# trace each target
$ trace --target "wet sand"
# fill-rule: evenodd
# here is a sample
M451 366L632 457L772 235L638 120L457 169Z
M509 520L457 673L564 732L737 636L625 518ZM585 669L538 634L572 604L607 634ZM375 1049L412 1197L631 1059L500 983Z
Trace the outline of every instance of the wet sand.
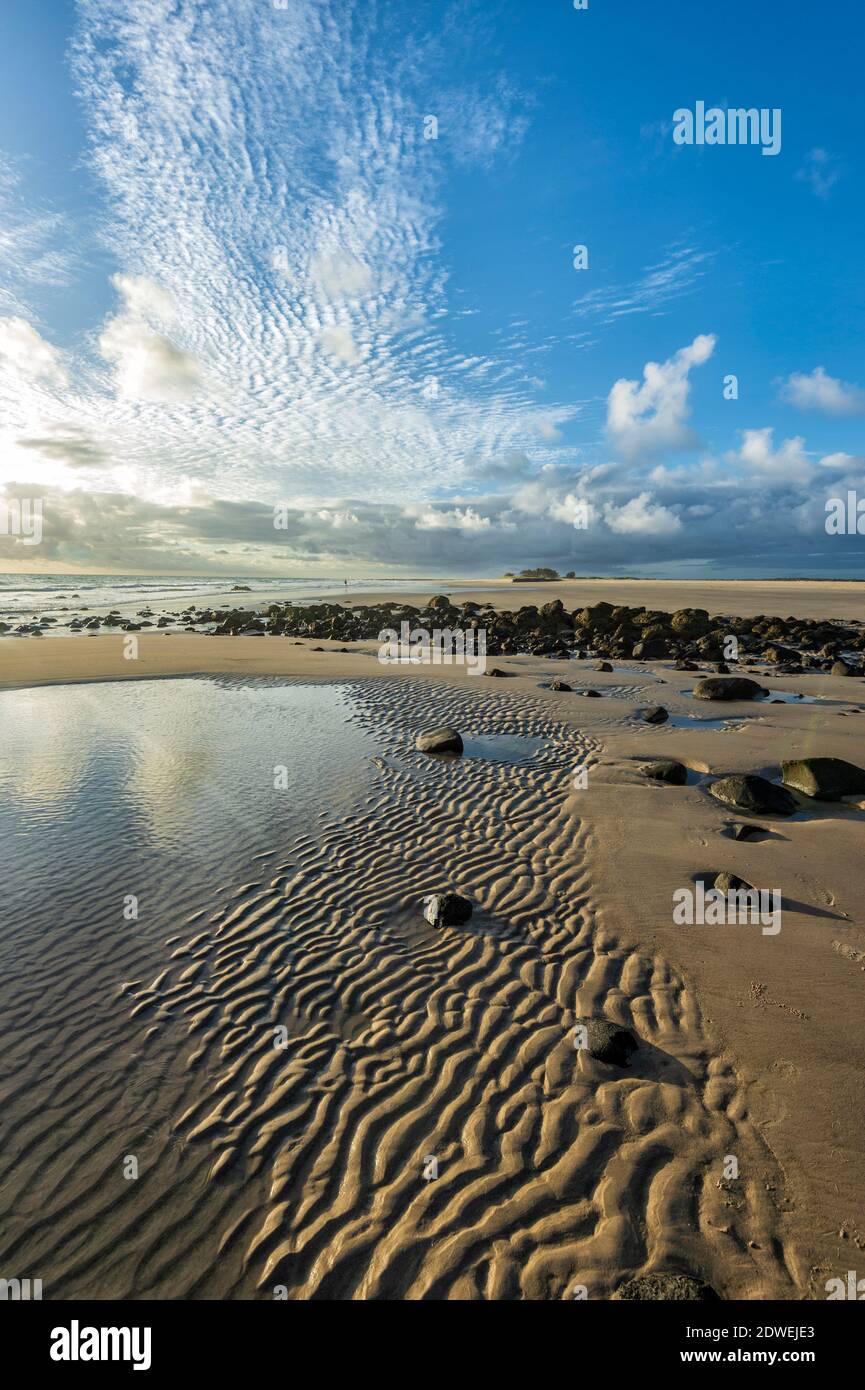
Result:
M64 1179L45 1124L24 1146L35 1154L29 1202L62 1209L53 1275L65 1295L271 1297L279 1285L293 1298L571 1298L576 1284L605 1299L633 1274L674 1268L700 1276L727 1298L824 1297L825 1279L847 1273L865 1239L865 1169L860 1118L865 1104L865 1051L860 1026L865 951L860 862L865 812L833 802L783 822L739 815L708 797L702 776L775 769L783 756L828 755L865 763L865 684L824 675L769 677L767 686L820 696L816 703L725 707L719 714L747 716L723 729L637 725L634 708L662 702L674 716L719 715L683 694L695 678L654 661L636 673L522 656L498 659L511 680L469 677L457 668L382 667L370 642L342 654L324 642L140 633L138 661L125 661L121 634L0 642L0 686L199 675L350 681L377 743L375 781L362 814L331 818L276 847L266 866L227 864L224 887L184 909L141 980L107 960L104 978L124 987L125 1073L145 1090L160 1075L168 1091L159 1159L164 1189L132 1223L116 1194L94 1204L98 1183L84 1157L107 1123L96 1110L71 1143L83 1166ZM672 891L722 868L784 893L783 930L772 938L753 926L674 926ZM543 737L553 753L525 766L430 763L410 747L415 730L446 722L475 735L506 732ZM640 1047L630 1067L621 1071L573 1050L574 1019L597 1014L632 1028ZM852 616L845 585L819 585L783 602L742 590L730 611ZM448 885L477 903L471 928L427 929L417 906L424 894ZM75 1004L83 1032L50 1084L61 1094L86 1090L91 1036L84 983ZM688 787L653 785L638 772L643 760L678 757L694 772ZM288 1065L260 1025L292 1018ZM669 608L701 600L683 584L662 601L641 584L639 601ZM552 675L602 691L603 700L538 688ZM733 842L728 827L747 818L769 826L758 841ZM39 1250L20 1225L11 1233L14 1250ZM724 1178L726 1156L738 1158L739 1178ZM439 1178L423 1181L428 1157L438 1159ZM573 787L574 768L587 768L587 787ZM194 1204L182 1198L193 1172Z

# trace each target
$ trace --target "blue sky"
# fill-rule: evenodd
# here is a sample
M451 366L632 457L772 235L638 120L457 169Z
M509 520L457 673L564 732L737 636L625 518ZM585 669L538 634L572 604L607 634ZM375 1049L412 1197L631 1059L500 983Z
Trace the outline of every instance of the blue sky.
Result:
M46 520L40 552L0 533L4 567L263 573L494 573L542 562L586 573L858 575L862 538L826 536L825 500L856 488L864 496L865 355L862 350L862 8L851 2L676 7L613 0L485 0L291 0L280 10L268 0L44 0L5 8L0 26L0 483L7 497L42 496ZM781 150L772 157L754 145L676 145L672 113L696 106L781 110ZM573 268L575 245L588 247L588 268ZM738 398L724 399L726 375L738 377Z

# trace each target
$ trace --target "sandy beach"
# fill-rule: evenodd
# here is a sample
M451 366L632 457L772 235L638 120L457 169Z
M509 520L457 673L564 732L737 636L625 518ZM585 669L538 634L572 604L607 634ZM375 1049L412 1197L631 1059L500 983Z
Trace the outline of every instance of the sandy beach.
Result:
M34 721L100 755L85 715L142 747L151 827L222 788L212 833L219 875L167 867L157 930L119 934L102 898L127 892L124 839L112 845L110 875L93 843L84 839L94 917L73 952L64 936L31 941L0 995L0 1019L17 1040L4 1054L4 1181L21 1214L7 1241L22 1260L38 1259L58 1297L529 1298L613 1297L647 1274L685 1273L727 1299L818 1299L863 1247L865 1052L857 1027L865 960L859 865L865 812L856 800L802 802L792 818L745 814L709 795L712 780L743 772L777 778L781 759L824 756L863 765L864 681L815 672L779 675L758 661L765 688L803 701L695 705L693 676L666 659L609 663L518 654L495 658L508 678L472 677L458 666L383 666L375 643L141 632L135 659L124 656L123 633L0 640L0 709L20 731L29 697ZM749 616L768 611L858 621L855 584L751 585L576 581L565 585L460 587L456 602L533 603L630 603ZM778 934L751 923L677 925L670 909L675 890L725 870L784 896ZM315 778L293 798L301 820L270 821L253 835L233 778L253 747L263 748L257 800L281 757ZM343 786L326 744L279 751L280 730L344 727L367 739L346 755L354 780ZM587 1017L628 1029L638 1048L625 1067L574 1047L574 1028ZM468 926L430 927L421 914L425 894L464 893L476 908ZM450 763L414 751L416 733L445 724L478 745ZM249 689L252 742L237 744L209 701ZM655 759L677 759L688 771L685 785L657 783L640 770ZM207 769L169 743L186 720L209 751ZM64 1017L56 1039L32 1050L40 1006ZM257 715L252 707L270 691L305 705ZM137 1152L146 1180L124 1184L121 1162ZM653 726L635 716L662 704L668 720ZM545 688L556 677L602 697ZM732 838L743 821L761 825L755 839ZM26 795L7 757L6 789ZM116 1107L110 1128L96 1124L104 1103Z

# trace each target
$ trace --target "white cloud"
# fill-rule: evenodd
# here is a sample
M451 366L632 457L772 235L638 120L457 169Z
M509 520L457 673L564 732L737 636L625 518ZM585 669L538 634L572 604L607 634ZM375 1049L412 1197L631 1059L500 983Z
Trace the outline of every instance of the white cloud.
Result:
M153 331L145 321L149 317L171 321L178 317L174 302L165 290L147 277L118 274L111 278L124 304L121 312L106 323L99 338L99 350L105 360L114 364L119 395L135 400L182 402L193 398L201 384L201 371L193 355L178 347L163 334Z
M781 392L782 398L800 409L813 409L837 417L856 415L865 412L865 392L857 386L829 376L822 366L818 366L809 374L793 373L783 385Z
M817 147L810 151L803 166L796 172L796 179L809 183L814 194L822 200L826 200L843 172L843 166L837 158L823 148Z
M645 536L666 536L674 534L681 530L681 520L665 506L652 504L650 492L643 492L620 507L610 503L604 505L604 518L609 528L618 534Z
M37 331L23 319L18 317L0 318L0 367L19 378L57 386L65 384L67 380L67 373L59 353L53 346L43 339Z
M575 302L574 309L577 316L596 318L605 323L612 323L622 317L645 313L660 314L668 303L687 294L697 287L704 275L707 264L712 260L712 253L701 251L692 246L676 244L668 248L660 262L648 267L632 284L607 286L588 291Z
M331 326L321 331L320 340L322 345L326 352L336 357L345 364L352 364L358 361L360 355L357 347L350 333L346 328L339 326Z
M772 479L786 484L807 483L813 475L813 470L806 456L804 439L799 436L785 439L776 451L773 440L774 430L770 427L759 429L747 429L742 432L742 441L739 451L730 453L727 459L747 466L747 470L755 470L766 479Z
M455 530L473 532L487 530L492 526L491 518L479 514L472 506L458 507L444 511L438 511L431 504L406 509L406 515L414 518L414 525L419 530Z
M318 255L312 262L311 271L314 281L332 298L347 297L352 298L361 296L371 290L373 279L369 267L356 257L344 252Z
M716 340L714 335L699 335L692 343L661 364L650 362L644 368L643 383L620 378L612 388L607 399L607 435L614 448L630 459L664 450L676 450L690 447L696 442L693 433L685 424L690 414L688 404L690 368L705 363L713 353Z
M838 451L820 458L819 463L820 467L842 472L847 472L861 469L865 461L860 457L854 456L842 451Z
M568 493L562 500L551 505L548 514L552 520L562 522L567 525L583 529L594 523L597 514L586 497L580 497L573 493Z

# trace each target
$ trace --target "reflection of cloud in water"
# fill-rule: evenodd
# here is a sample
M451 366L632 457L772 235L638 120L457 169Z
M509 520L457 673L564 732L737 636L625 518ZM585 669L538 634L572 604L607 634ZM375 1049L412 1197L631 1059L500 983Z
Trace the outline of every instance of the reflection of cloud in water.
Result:
M69 687L46 687L54 698L42 701L43 690L13 690L0 692L0 783L7 798L16 798L38 805L55 806L71 795L84 779L89 761L89 743L92 736L92 716L84 700L68 700Z
M27 816L37 809L83 818L96 809L117 837L131 834L138 845L159 843L197 856L214 817L246 840L252 819L283 836L295 820L308 819L310 802L331 807L358 789L357 773L376 749L356 721L349 720L350 698L344 687L261 680L186 678L53 686L0 695L0 778L7 789L7 811ZM274 788L274 767L286 768L286 787Z

